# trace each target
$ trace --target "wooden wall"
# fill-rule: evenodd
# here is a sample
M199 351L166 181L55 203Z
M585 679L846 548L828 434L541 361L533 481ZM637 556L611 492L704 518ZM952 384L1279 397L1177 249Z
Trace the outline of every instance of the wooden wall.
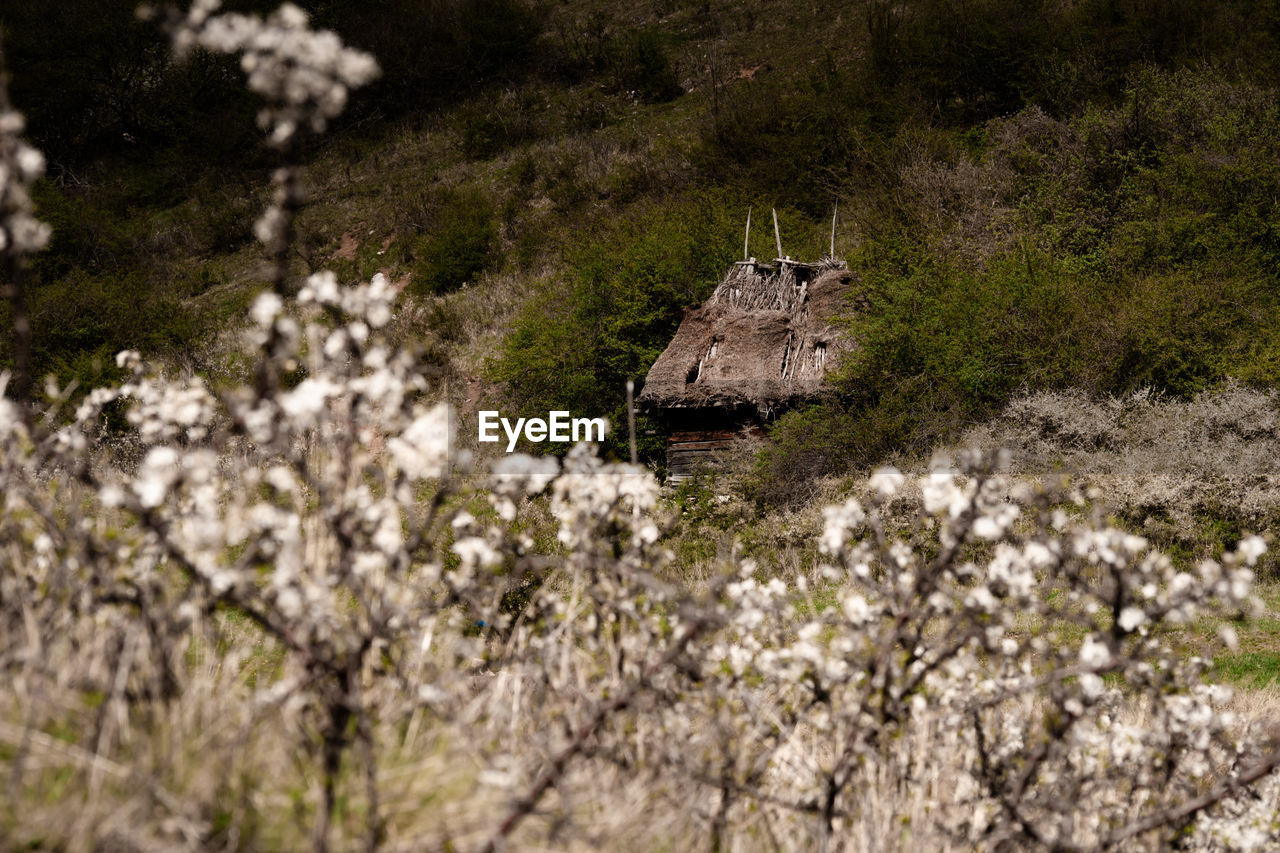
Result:
M763 430L758 423L748 422L733 424L708 424L704 427L690 426L669 434L666 455L668 484L676 484L692 476L699 471L720 472L724 470L724 459L727 454L741 447L744 442L765 437Z

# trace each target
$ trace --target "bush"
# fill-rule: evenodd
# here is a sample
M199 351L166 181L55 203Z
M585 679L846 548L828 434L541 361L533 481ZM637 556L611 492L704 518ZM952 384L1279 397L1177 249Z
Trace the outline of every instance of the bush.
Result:
M607 75L608 84L614 91L628 94L640 103L663 103L683 94L667 50L668 35L654 28L616 28L604 11L596 10L580 18L563 23L556 29L557 69L571 80L582 81L594 76Z
M871 235L851 262L861 277L868 308L849 322L858 346L836 382L837 403L778 423L775 446L761 462L754 492L760 499L790 501L802 498L804 477L873 463L885 452L924 453L937 443L954 440L968 425L992 416L1020 391L1074 388L1097 394L1124 394L1143 386L1184 399L1233 378L1263 387L1280 381L1280 293L1272 228L1280 195L1280 110L1245 106L1269 98L1254 88L1208 73L1144 71L1134 76L1124 102L1112 108L1094 107L1069 120L1056 120L1035 109L985 125L984 144L977 154L954 148L944 157L919 157L903 170L897 194L901 231Z
M964 433L962 445L1008 447L1020 476L1048 481L1066 474L1097 489L1123 524L1147 537L1182 565L1193 566L1220 553L1224 542L1235 541L1251 533L1275 529L1280 520L1280 485L1258 475L1280 451L1280 412L1275 391L1252 390L1234 382L1184 399L1156 394L1148 387L1124 396L1090 397L1077 391L1036 393L1015 398L997 417ZM1260 564L1260 572L1274 573L1275 559Z
M158 291L141 275L81 272L69 275L50 284L35 286L28 292L28 308L32 324L32 375L38 380L51 374L61 387L78 386L77 397L94 386L119 377L113 356L132 342L156 352L179 353L197 339L198 322L175 295ZM12 339L6 336L0 349L0 364L7 368L13 363ZM9 304L0 305L0 323L12 324Z
M751 194L769 199L771 204L792 206L815 218L829 216L832 202L842 191L877 197L887 195L885 181L896 179L896 171L888 166L894 155L894 138L906 114L895 102L877 100L858 79L840 70L835 58L827 54L800 84L789 81L752 81L713 91L697 157L704 172L743 187Z
M496 259L497 237L497 223L491 202L478 190L471 187L446 191L433 201L427 233L416 241L413 247L414 263L409 287L416 293L425 294L443 293L465 285L490 268Z
M682 91L660 35L652 30L634 30L615 40L609 53L612 74L617 86L643 103L662 103L678 97Z
M490 377L506 384L506 395L516 413L530 416L559 408L590 417L607 416L613 426L608 448L621 456L627 451L625 385L631 379L640 387L649 368L671 340L684 310L709 296L728 263L735 257L736 235L745 209L721 194L694 191L636 212L615 224L603 228L566 252L567 273L563 282L532 299L505 340L501 354L487 364ZM663 444L655 437L642 438L645 459L658 459Z
M534 114L539 106L536 96L527 90L519 92L505 92L493 98L483 98L466 104L458 111L455 121L461 140L463 154L469 159L487 160L514 146L535 138L538 132Z

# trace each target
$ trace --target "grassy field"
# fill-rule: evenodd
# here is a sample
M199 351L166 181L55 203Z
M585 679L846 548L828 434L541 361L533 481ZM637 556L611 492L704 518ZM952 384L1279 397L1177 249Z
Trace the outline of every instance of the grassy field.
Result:
M1246 619L1229 625L1238 633L1239 649L1229 651L1223 648L1214 653L1215 668L1214 675L1223 682L1247 689L1275 689L1280 679L1280 582L1269 580L1259 584L1258 593L1266 606L1265 614L1257 618ZM1194 632L1208 640L1219 639L1215 626L1197 626Z

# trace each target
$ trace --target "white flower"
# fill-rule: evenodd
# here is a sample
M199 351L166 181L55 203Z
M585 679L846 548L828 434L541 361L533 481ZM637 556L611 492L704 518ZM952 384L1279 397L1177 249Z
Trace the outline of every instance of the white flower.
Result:
M843 546L850 531L857 528L865 519L865 514L857 499L851 498L842 505L827 506L823 508L824 530L819 543L822 553L837 554Z
M988 577L994 583L1002 583L1007 587L1009 594L1018 597L1027 597L1036 586L1036 578L1028 563L1017 549L1008 543L1001 543L996 548L996 553L987 568Z
M286 213L278 206L272 204L254 224L253 231L256 238L262 243L268 245L278 238L282 233L287 221Z
M317 378L309 377L292 390L279 396L280 410L287 417L296 422L297 426L304 428L315 425L323 412L329 399L339 393L341 389L331 380L326 377Z
M524 492L531 495L541 492L555 477L559 472L559 462L553 457L548 456L538 457L526 454L511 454L500 457L494 464L492 468L495 489L504 493Z
M452 549L460 558L465 568L490 568L501 563L503 556L481 537L469 536L455 542Z
M368 288L369 303L365 316L369 326L375 329L381 328L387 324L392 318L391 306L396 294L383 273L378 273L373 276Z
M133 483L134 490L142 507L150 509L160 506L179 475L177 451L171 447L163 446L150 449L144 460Z
M250 317L260 327L265 329L271 325L275 319L281 312L283 305L281 297L270 291L259 294L250 310Z
M890 466L886 466L877 469L868 480L868 485L883 498L889 498L896 494L904 483L906 479L899 470Z
M1019 511L1014 505L1005 503L990 509L974 520L972 528L974 535L980 538L991 540L999 538L1009 529L1019 516Z
M246 74L249 87L266 99L268 106L260 112L259 121L268 132L271 143L282 148L289 143L301 124L319 131L346 106L349 89L369 84L380 73L372 56L346 47L333 32L309 30L307 14L294 4L286 3L264 21L257 16L230 13L214 15L220 2L203 2L194 4L174 36L175 49L182 55L197 45L219 53L242 53L241 66Z
M1117 620L1118 627L1127 632L1132 632L1145 623L1147 618L1145 612L1139 607L1129 606L1122 609Z
M31 183L37 180L45 173L45 159L42 153L28 145L20 145L17 152L17 162L20 178L26 183Z
M341 301L341 293L335 273L329 270L323 270L309 276L304 287L299 291L298 301L304 304L312 302L321 305L338 305Z
M117 484L113 483L109 483L102 486L99 492L99 499L104 507L111 508L122 506L125 501L125 491Z
M657 526L651 522L645 522L640 527L637 533L638 540L644 545L648 545L657 541L660 535Z
M1093 673L1085 673L1080 676L1079 681L1082 693L1088 700L1095 700L1103 694L1104 690L1104 682L1099 676Z
M976 609L982 612L994 612L999 605L998 601L987 586L978 586L966 596L965 602L966 606Z
M272 465L266 471L266 482L273 488L282 493L294 493L298 487L296 478L292 470L282 465Z
M276 595L276 606L287 619L296 619L302 613L302 599L296 588L291 586L281 589Z
M1237 553L1247 566L1254 566L1259 558L1267 552L1267 546L1264 540L1259 535L1252 535L1240 541L1237 547Z
M442 403L426 411L419 410L418 415L402 434L388 441L387 447L400 470L411 479L437 478L444 475L448 470L452 416L450 405Z
M949 517L956 518L967 508L969 501L964 491L956 483L956 472L950 469L950 461L944 457L935 457L932 463L932 469L928 475L920 480L923 506L926 512L932 515L940 515L945 512Z
M1111 663L1112 657L1107 644L1096 641L1091 634L1085 640L1080 649L1080 659L1082 664L1093 669L1098 669L1106 667Z
M51 232L48 225L34 218L30 192L32 186L44 172L44 156L17 137L25 126L20 114L9 110L0 111L0 150L14 150L16 168L10 169L0 162L0 252L8 251L20 254L30 254L40 251L48 244Z
M871 620L873 611L864 597L856 594L852 594L845 597L842 601L842 609L848 619L856 626L862 626Z

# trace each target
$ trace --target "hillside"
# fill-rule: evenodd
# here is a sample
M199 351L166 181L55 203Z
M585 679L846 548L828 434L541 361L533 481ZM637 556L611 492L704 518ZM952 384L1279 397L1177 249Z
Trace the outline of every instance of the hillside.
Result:
M623 8L593 0L311 0L300 6L253 0L135 11L131 0L9 1L0 10L0 311L0 496L0 847L31 850L1031 850L1252 850L1280 848L1280 585L1273 545L1280 518L1280 289L1276 280L1280 192L1280 6L1231 0L737 2L654 0ZM527 443L505 454L480 442L491 416L585 415L573 427L626 423L624 387L643 380L683 318L681 353L649 395L767 409L806 400L765 426L724 421L719 438L741 435L727 476L662 480L662 424L640 419L638 465L620 427L599 447ZM842 261L740 267L697 313L738 253L746 211L777 210L784 255L816 259L833 241ZM734 363L729 334L746 328L771 342ZM747 254L773 256L769 227L753 229Z
M1257 4L1183 3L1167 15L1159 3L1038 4L1031 16L1005 14L1004 5L691 3L525 5L515 0L487 0L425 19L390 4L375 11L337 2L313 4L317 19L382 56L385 74L329 139L306 150L311 197L301 220L295 275L328 266L349 282L382 270L407 288L403 326L445 370L457 402L472 406L482 396L520 414L563 408L620 418L625 380L640 380L672 334L681 309L704 298L737 249L747 207L779 209L789 255L816 255L825 242L826 217L839 202L837 245L859 277L870 310L850 320L865 346L824 407L784 418L776 447L762 460L753 494L769 504L793 499L789 482L930 447L996 411L1017 391L1069 388L1105 395L1145 387L1183 397L1230 379L1265 387L1276 380L1277 349L1275 21ZM130 4L62 4L60 23L83 39L59 41L34 20L39 4L11 3L2 14L16 105L30 113L33 139L48 149L53 166L36 199L58 238L37 263L33 290L36 370L87 383L129 345L214 377L230 369L218 337L237 324L259 283L261 257L245 223L261 205L272 155L251 145L253 104L233 88L235 70L207 56L181 66L155 57L159 25L134 20ZM65 79L86 76L75 101ZM156 82L130 89L130 73Z
M839 204L836 243L857 275L862 312L847 319L862 347L823 405L784 417L747 488L769 506L797 501L813 477L927 451L998 411L1017 392L1062 389L1118 395L1142 388L1184 397L1231 380L1266 388L1279 370L1275 252L1276 132L1269 18L1254 4L1190 4L1177 15L1157 16L1151 4L1041 5L1032 19L1003 15L997 2L966 13L946 3L789 6L765 4L535 5L491 0L395 31L396 7L376 12L336 3L314 7L317 18L384 54L384 76L329 138L306 149L308 191L292 273L331 268L349 283L382 271L406 289L398 329L442 369L449 393L466 413L482 401L521 416L561 408L624 422L622 386L640 380L672 335L682 309L703 300L737 250L747 208L779 208L789 255L815 257L826 244L826 216ZM246 225L264 202L272 153L253 144L252 102L234 86L235 70L208 56L181 65L155 58L160 25L134 20L130 4L65 6L63 23L85 41L52 42L21 2L5 13L15 98L51 155L51 177L37 188L37 204L58 237L32 270L36 371L88 386L112 376L114 352L133 346L224 383L235 377L235 330L262 281L262 253ZM62 81L83 73L99 106L87 114ZM122 102L130 67L157 73L159 82ZM196 94L226 133L209 134L181 98ZM412 38L435 59L424 67L404 59ZM129 37L89 51L85 40L118 31ZM660 435L642 441L644 458L660 463ZM757 255L771 255L768 228L757 228ZM520 22L497 41L491 29L507 18Z

